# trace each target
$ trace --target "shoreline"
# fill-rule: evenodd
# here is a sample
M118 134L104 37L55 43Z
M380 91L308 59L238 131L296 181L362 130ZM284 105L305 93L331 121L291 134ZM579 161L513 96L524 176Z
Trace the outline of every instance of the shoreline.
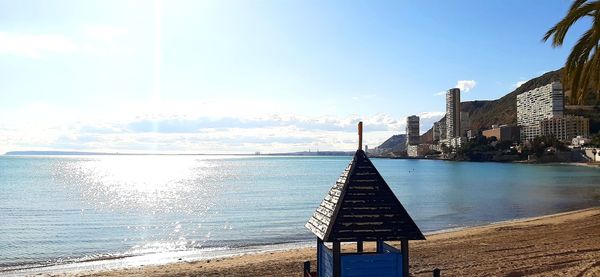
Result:
M58 264L38 265L34 265L22 268L0 270L0 276L30 276L34 275L51 276L71 276L85 273L123 270L138 267L161 266L175 264L183 262L200 262L209 260L230 258L274 252L282 252L297 249L301 249L310 247L311 241L304 242L293 242L272 244L254 245L231 249L226 247L219 247L207 249L195 249L176 251L151 253L140 255L133 255L129 254L122 256L92 258L83 260Z
M560 164L575 166L585 167L592 168L600 169L600 163L562 163Z
M444 252L459 252L464 254L465 250L485 259L486 253L496 253L509 252L528 247L518 246L500 245L488 243L473 245L474 248L481 247L501 248L487 250L480 253L473 251L470 240L483 240L500 237L511 237L516 232L528 232L530 237L541 236L541 240L559 240L554 237L547 238L540 227L549 226L560 229L571 229L589 225L599 227L582 234L588 237L593 237L594 251L582 252L592 254L592 258L600 260L600 207L594 207L585 209L540 216L501 221L477 226L453 228L426 233L427 240L413 242L411 248L411 273L424 276L431 276L431 270L435 267L442 269L442 274L452 272L452 266L445 266L445 263L467 263L458 257L448 260L448 255L438 255ZM266 276L284 276L290 274L300 274L303 261L315 259L315 248L298 242L297 245L278 248L264 249L254 252L242 253L195 259L172 259L157 263L147 265L141 264L132 264L128 266L112 268L78 268L76 264L62 265L57 268L49 267L13 272L3 272L17 276L31 274L57 276L118 276L122 275L145 276L156 276L183 275L187 274L207 276L237 276L251 272L258 274L271 273ZM554 251L562 251L566 253L578 253L577 249L573 250L565 249L554 249ZM468 272L456 272L449 275L478 275ZM594 268L594 272L600 274L600 261ZM551 257L555 257L557 253L547 253ZM553 242L544 241L542 245L546 245ZM507 239L506 244L515 243ZM263 272L263 268L271 268ZM502 270L496 273L506 272Z
M481 163L490 163L513 164L540 165L558 165L577 166L591 168L600 168L600 162L543 162L523 160L505 161L496 161L492 160L486 161L480 161L460 160L448 159L436 158L414 157L396 157L378 156L374 156L369 158L378 159L390 159L413 160L428 160L437 161L458 162Z

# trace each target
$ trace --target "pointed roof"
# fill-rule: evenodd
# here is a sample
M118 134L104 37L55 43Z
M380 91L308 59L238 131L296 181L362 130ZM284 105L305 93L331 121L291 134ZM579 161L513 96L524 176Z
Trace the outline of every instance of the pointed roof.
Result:
M373 241L382 240L386 241L413 240L424 240L425 238L419 229L370 160L366 155L363 150L359 149L338 180L325 197L321 204L316 210L305 226L321 239L326 242L339 241Z

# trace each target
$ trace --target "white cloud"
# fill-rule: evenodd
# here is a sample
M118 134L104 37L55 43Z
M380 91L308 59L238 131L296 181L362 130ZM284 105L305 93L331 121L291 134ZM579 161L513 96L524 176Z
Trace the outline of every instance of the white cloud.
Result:
M258 101L222 101L217 98L201 101L148 103L138 101L133 104L125 100L115 104L114 111L107 113L100 104L98 109L67 108L41 102L32 103L9 110L0 111L0 119L8 115L15 119L0 126L0 152L19 150L63 150L119 152L210 153L236 153L304 151L318 146L320 150L339 150L350 151L356 148L356 128L358 121L363 121L365 133L364 144L374 148L391 136L405 131L406 118L383 113L366 115L351 114L343 116L333 115L312 116L286 112L286 109L268 109L273 103ZM421 118L421 132L426 131L445 114L439 110L417 113ZM254 106L258 109L247 109Z
M128 33L128 29L116 27L106 26L84 26L84 30L88 37L95 40L106 42L111 42L117 38L125 35Z
M46 150L50 149L63 150L121 152L215 153L237 153L301 151L318 146L320 150L353 150L356 146L356 125L361 119L365 124L365 144L378 145L394 134L400 133L404 127L404 121L387 114L379 114L367 116L352 115L344 116L309 116L281 113L258 115L233 115L225 116L173 113L162 113L144 114L117 118L96 116L95 118L87 116L82 112L64 110L60 113L48 112L59 108L39 103L28 109L18 109L26 113L36 113L37 117L24 117L18 122L11 122L12 126L1 126L0 131L0 151L27 150ZM42 121L38 118L42 113L47 115ZM64 118L67 113L70 117Z
M539 76L540 76L549 72L551 71L548 70L540 70L542 71L538 71L537 74Z
M65 53L74 51L78 49L78 46L70 39L64 36L55 34L43 35L26 35L4 32L0 32L0 54L11 54L33 58L37 58L46 53Z
M422 119L433 119L438 120L444 116L445 114L445 112L441 111L433 111L431 112L424 112L419 114L419 117Z
M459 80L456 85L455 87L460 89L462 93L463 92L467 92L474 88L476 85L476 81L474 80Z
M475 80L459 80L454 87L457 88L458 88L462 91L460 92L467 92L474 88L476 85L477 84ZM435 96L441 96L445 95L447 91L441 91L436 93L432 94Z
M433 123L439 121L444 115L445 117L445 112L441 111L431 111L427 112L423 112L418 114L420 118L420 133L422 134L429 130L433 125Z
M520 81L519 81L512 85L512 88L515 89L519 87L528 81L522 80Z

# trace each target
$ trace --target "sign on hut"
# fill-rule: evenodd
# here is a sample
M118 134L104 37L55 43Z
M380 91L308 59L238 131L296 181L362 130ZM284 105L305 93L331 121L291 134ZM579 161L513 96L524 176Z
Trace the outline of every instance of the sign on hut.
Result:
M359 146L352 160L333 187L332 187L305 226L317 236L317 272L310 272L310 262L305 263L305 276L329 277L362 276L409 276L409 255L408 240L424 240L425 238L405 209L362 149L362 122L358 124L359 140ZM342 253L341 242L356 242L356 251ZM376 242L375 251L364 252L364 242ZM401 242L401 249L397 249L386 242L397 241Z

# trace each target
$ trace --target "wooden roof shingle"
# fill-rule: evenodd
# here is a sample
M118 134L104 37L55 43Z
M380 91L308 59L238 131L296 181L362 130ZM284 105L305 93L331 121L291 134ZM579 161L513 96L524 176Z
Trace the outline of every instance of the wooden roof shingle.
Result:
M419 229L365 153L359 149L340 177L327 194L305 226L321 239L326 242L339 241L373 241L382 240L386 241L413 240L421 240L426 239Z

